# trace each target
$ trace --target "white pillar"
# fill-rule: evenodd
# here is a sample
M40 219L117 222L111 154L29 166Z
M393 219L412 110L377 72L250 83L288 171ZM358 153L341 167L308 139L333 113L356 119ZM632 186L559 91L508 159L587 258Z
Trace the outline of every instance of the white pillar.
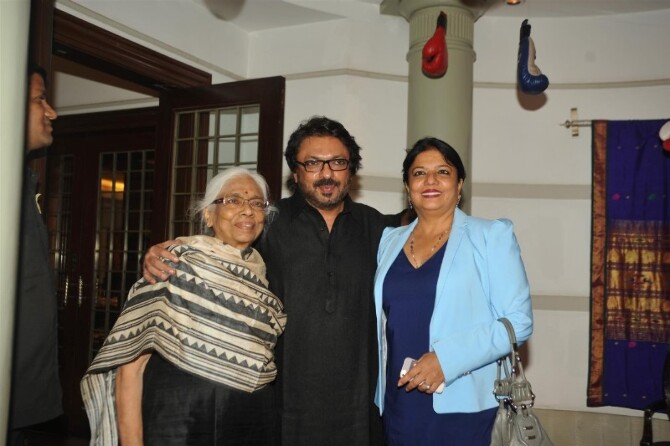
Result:
M473 172L471 143L473 90L473 65L475 61L475 54L473 49L474 23L485 11L493 0L384 0L381 5L381 13L401 15L407 19L410 25L409 47L407 59L409 65L408 86L408 101L407 146L411 147L419 138L431 136L444 140L456 149L462 159L469 176ZM439 12L447 13L447 26L446 33L448 60L448 68L446 74L439 78L431 78L424 75L421 68L423 46L434 33ZM471 200L471 188L464 187L462 209L469 213Z
M2 251L0 258L0 326L0 445L4 445L6 440L10 387L10 378L14 317L14 306L18 259L19 228L24 146L24 120L27 101L27 59L30 4L30 0L0 0L0 151L2 158L0 165L0 201L2 208L0 219L0 232Z

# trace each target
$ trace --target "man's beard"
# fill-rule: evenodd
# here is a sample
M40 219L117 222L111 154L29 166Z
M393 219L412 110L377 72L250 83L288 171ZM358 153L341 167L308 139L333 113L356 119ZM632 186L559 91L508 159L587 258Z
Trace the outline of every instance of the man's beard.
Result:
M299 187L307 202L315 208L322 210L331 210L340 206L348 194L351 178L347 181L346 185L342 186L342 183L331 178L324 178L307 185L298 182ZM340 188L330 196L325 196L318 193L317 188L321 186L327 186L332 185Z

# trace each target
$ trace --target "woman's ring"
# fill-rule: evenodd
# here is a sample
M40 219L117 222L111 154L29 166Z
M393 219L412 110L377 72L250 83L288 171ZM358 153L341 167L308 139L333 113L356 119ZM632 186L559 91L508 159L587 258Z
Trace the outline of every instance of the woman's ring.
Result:
M426 383L425 386L426 389L428 389L432 386L431 385Z

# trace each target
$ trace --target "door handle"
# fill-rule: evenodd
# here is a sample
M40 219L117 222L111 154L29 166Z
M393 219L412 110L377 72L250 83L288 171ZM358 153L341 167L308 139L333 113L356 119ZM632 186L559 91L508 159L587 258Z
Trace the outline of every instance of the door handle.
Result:
M81 307L83 296L83 280L80 274L78 282L78 306Z
M68 300L69 286L69 276L66 275L65 279L64 292L64 303L63 301L64 307L67 307Z

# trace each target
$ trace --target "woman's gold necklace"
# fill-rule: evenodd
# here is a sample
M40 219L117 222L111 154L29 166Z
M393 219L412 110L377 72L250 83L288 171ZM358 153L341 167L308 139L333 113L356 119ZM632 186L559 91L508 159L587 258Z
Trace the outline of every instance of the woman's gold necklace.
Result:
M422 263L418 262L415 257L414 250L414 231L412 231L411 236L409 248L412 259L417 266L416 267L418 268L422 266ZM449 230L446 230L439 234L438 238L434 245L432 246L430 254L428 257L428 259L432 256L444 236Z

